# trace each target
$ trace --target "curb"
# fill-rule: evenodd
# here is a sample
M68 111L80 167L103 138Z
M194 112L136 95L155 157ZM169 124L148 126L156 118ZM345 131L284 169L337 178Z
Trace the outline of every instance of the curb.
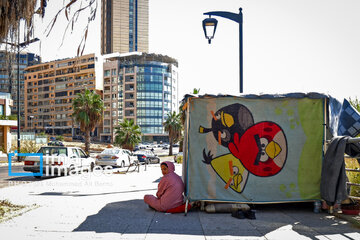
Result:
M360 228L360 215L347 215L340 213L333 213L332 215L343 220L345 220L353 224L355 227Z
M12 162L11 165L14 166L23 166L24 164L24 162ZM8 166L8 162L2 162L4 163L0 163L0 166Z

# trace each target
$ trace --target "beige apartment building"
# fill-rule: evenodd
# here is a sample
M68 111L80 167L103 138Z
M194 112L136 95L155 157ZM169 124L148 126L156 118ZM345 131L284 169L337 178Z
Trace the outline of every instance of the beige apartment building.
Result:
M102 89L102 83L96 82L95 73L95 64L96 60L94 54L89 54L80 57L58 60L35 65L26 68L25 79L25 130L29 130L37 132L45 132L51 135L78 136L80 132L78 127L71 116L73 112L72 107L72 102L76 95L86 88L90 90ZM94 133L97 135L98 130Z
M136 51L141 52L148 52L149 12L149 0L102 0L101 11L101 54L108 54L117 52L121 53L134 52Z

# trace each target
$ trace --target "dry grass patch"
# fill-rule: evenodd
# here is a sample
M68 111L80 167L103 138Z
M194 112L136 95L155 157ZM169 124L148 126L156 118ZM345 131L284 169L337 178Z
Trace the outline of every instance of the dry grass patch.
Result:
M14 204L7 200L0 200L0 223L8 220L14 217L21 215L26 212L35 208L39 206L35 204L30 206L22 205L18 205Z

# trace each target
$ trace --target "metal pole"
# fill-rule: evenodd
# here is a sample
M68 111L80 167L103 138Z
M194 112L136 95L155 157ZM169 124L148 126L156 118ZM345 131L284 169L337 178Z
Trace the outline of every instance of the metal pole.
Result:
M239 78L240 84L239 89L240 87L240 93L243 93L243 40L242 25L243 17L242 12L242 8L239 8L239 12L238 14L229 12L219 11L206 12L204 15L214 16L218 16L237 22L239 25Z
M243 93L243 40L242 23L242 8L239 8L239 16L240 20L239 25L239 62L240 80L240 93Z
M17 43L18 50L17 58L18 56L17 77L17 126L17 143L18 153L20 153L20 115L20 21L19 19L18 28L18 45Z

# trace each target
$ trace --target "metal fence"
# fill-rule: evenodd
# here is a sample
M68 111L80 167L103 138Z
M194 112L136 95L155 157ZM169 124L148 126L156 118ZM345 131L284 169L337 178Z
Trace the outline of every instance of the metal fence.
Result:
M357 179L360 180L360 157L356 158L348 157L350 156L345 155L345 159L357 159L358 165L359 163L359 168L356 169L346 168L345 169L348 175L349 172L355 173L356 178L355 176L353 179ZM354 188L359 189L360 189L360 182L351 182L350 179L347 183L347 185L348 189ZM356 143L360 142L360 138L353 138L348 140L348 143ZM360 201L360 196L355 196L349 195L349 198ZM358 192L360 192L359 190ZM350 195L350 192L349 193Z

